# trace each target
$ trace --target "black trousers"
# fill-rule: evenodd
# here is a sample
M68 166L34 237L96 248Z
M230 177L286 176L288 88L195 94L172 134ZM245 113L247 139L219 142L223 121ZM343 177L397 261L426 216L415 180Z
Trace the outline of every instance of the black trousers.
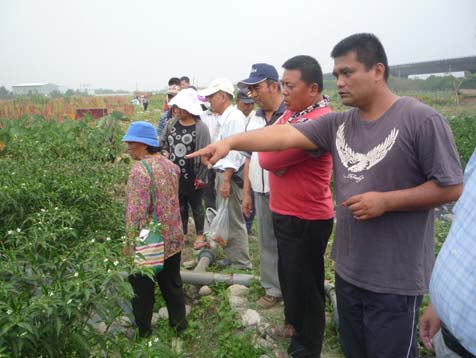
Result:
M139 329L139 334L141 337L149 335L152 331L151 323L155 299L154 291L156 281L165 300L169 316L169 325L179 331L184 330L187 326L185 311L185 301L180 273L180 266L181 254L180 252L165 260L163 270L155 275L155 281L152 280L146 276L138 275L129 275L129 281L133 288L135 296L132 301L132 306L136 324Z
M273 221L278 250L278 274L284 302L284 308L285 322L292 325L296 332L288 348L288 353L293 357L320 357L325 326L324 258L324 254L333 226L333 219L325 220L305 220L292 216L279 215L273 212Z
M192 210L195 226L197 236L203 234L204 222L204 211L202 205L202 189L196 190L193 186L192 181L187 181L186 184L181 183L179 190L179 198L180 210L183 228L183 233L187 234L188 229L189 207L190 206Z
M412 296L376 293L356 286L346 281L336 274L335 280L341 344L346 358L414 358L418 357L416 326L418 322L419 309L423 296Z
M213 170L209 170L208 173L208 182L204 188L203 191L203 200L205 204L205 208L211 208L216 209L216 200L215 179L215 171Z

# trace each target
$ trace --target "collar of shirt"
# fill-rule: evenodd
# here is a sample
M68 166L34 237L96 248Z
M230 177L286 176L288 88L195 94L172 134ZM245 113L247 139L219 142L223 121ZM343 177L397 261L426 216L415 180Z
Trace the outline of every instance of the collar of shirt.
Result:
M219 124L222 128L225 121L229 115L235 108L233 105L228 106L230 107L225 108L227 109L217 118L218 125Z
M323 99L319 102L313 104L308 107L302 111L298 112L293 112L293 113L288 119L287 121L290 125L297 118L303 117L305 115L311 112L317 108L321 108L326 107L329 105L330 100L329 96L323 95ZM308 120L306 119L302 119L302 121Z
M248 115L246 118L247 122L256 115L256 111L252 110Z
M285 100L283 100L277 110L274 112L273 113L269 122L267 120L266 122L267 124L265 125L270 125L274 123L278 119L286 112L286 107L284 101ZM259 108L256 113L256 117L257 116L264 118L265 118L265 116L264 111L260 108Z
M229 106L222 114L218 121L217 133L215 134L218 140L225 138L238 133L244 132L246 124L246 119L243 113L233 106ZM244 156L239 151L232 150L223 158L218 161L212 168L219 170L224 170L228 168L231 168L236 171L242 166L245 160Z

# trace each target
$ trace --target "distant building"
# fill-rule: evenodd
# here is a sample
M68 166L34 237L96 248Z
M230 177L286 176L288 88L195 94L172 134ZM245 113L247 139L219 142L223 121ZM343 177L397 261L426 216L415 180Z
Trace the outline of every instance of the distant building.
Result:
M47 95L54 91L59 91L59 86L56 85L51 83L30 83L28 84L21 84L13 85L12 88L14 94L17 95L25 95L31 93L37 93Z
M93 95L97 97L118 97L133 96L133 93L121 92L117 92L113 93L94 93Z

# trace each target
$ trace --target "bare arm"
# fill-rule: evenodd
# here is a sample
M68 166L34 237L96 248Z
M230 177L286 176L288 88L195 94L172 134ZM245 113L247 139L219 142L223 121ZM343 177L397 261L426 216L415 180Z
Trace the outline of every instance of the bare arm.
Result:
M243 189L242 210L244 215L249 218L252 210L251 189L251 185L249 177L250 158L246 158L245 160L243 176Z
M227 198L230 196L231 180L232 175L233 177L234 169L230 168L226 168L224 173L223 176L223 181L219 189L219 193L223 198Z
M383 215L385 212L396 211L404 211L427 210L436 207L445 203L457 200L461 194L463 185L460 184L442 187L436 184L436 182L430 180L422 184L412 188L385 192L369 192L352 196L342 203L343 206L347 206L352 212L355 219L362 220L369 219Z
M299 131L288 124L284 125L270 126L260 129L242 133L228 137L221 141L213 143L202 149L188 155L188 159L198 156L203 156L207 159L204 161L212 165L220 159L227 155L230 150L247 151L273 151L282 150L290 148L298 148L310 150L316 149L316 145Z

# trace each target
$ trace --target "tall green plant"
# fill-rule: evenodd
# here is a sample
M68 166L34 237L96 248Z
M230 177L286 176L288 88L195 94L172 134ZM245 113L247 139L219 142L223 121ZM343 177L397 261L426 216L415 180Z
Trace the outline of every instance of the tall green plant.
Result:
M90 356L94 352L107 351L116 338L111 334L98 331L98 323L107 331L123 312L132 295L131 287L122 273L132 271L131 263L119 255L124 233L123 189L129 168L121 162L116 164L109 161L120 152L120 131L111 132L110 127L118 123L113 121L105 129L90 122L66 120L63 124L35 117L26 117L17 121L0 120L0 139L5 145L0 156L0 263L0 347L11 356Z
M460 155L461 161L464 168L476 147L476 114L462 114L464 115L454 116L449 119L449 121L455 140L458 151Z

